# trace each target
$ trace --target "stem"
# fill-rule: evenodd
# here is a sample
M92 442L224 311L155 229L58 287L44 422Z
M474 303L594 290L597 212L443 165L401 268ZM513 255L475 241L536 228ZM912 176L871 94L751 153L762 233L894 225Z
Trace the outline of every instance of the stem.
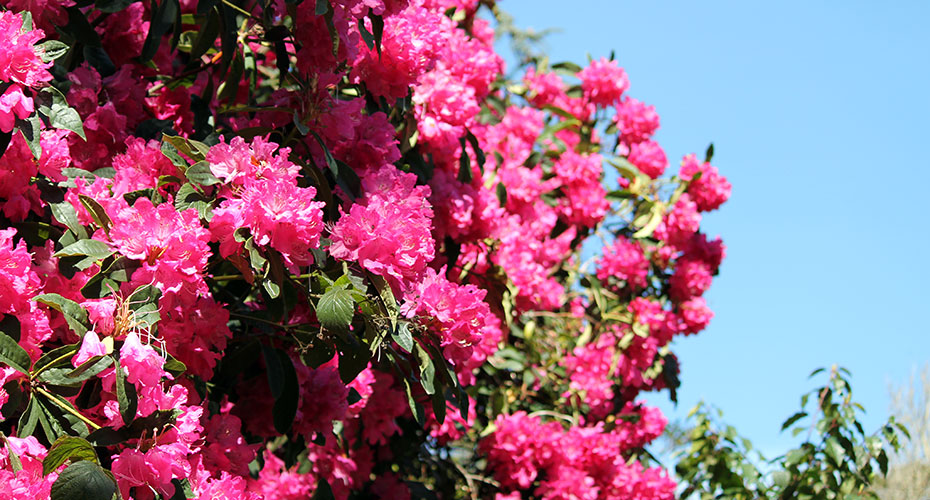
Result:
M256 21L261 22L262 20L256 17L249 12L227 0L222 0L222 3L237 11L251 19Z
M99 430L102 427L97 424L73 408L68 404L63 403L58 398L58 397L46 391L40 387L36 387L35 391L43 395L62 409L78 418L89 426L95 430Z
M75 352L71 352L63 355L50 362L34 372L30 374L30 381L35 379L40 374L45 370L63 360L69 357L74 357L76 350Z

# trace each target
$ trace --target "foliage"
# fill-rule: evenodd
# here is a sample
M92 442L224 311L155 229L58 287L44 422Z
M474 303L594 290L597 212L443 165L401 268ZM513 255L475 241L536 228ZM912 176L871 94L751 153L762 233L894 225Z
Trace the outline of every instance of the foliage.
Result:
M890 389L892 415L908 429L911 438L904 442L899 450L890 457L888 476L878 481L874 489L880 498L887 500L922 499L930 497L930 465L927 460L930 455L930 400L930 366L925 365L906 382L893 385Z
M830 372L829 383L801 396L801 410L787 419L782 426L783 431L790 428L793 435L807 434L802 443L782 456L767 461L758 452L754 453L750 441L740 437L732 426L722 427L717 421L721 415L718 410L716 419L707 407L699 405L692 410L694 425L689 437L689 443L679 459L676 470L686 486L679 498L788 499L829 499L880 498L873 490L877 480L888 473L889 461L888 449L899 450L901 435L907 436L907 430L891 416L878 432L871 434L865 432L858 418L864 409L851 399L852 393L846 369L833 367ZM811 376L824 371L819 368Z

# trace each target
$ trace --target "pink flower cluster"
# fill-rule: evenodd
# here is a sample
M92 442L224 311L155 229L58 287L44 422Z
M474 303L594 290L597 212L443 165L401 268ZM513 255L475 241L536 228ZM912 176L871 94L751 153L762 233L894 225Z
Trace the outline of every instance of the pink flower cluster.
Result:
M416 176L398 171L394 166L386 165L363 179L364 196L351 206L348 212L343 215L332 229L330 253L337 259L356 261L364 268L385 278L396 292L406 290L419 279L434 255L434 243L430 234L433 212L428 200L431 190L426 186L416 186Z
M540 418L521 411L510 415L499 415L495 422L495 431L481 442L479 448L487 457L489 466L504 491L531 490L540 498L553 499L580 498L590 499L669 500L674 498L675 484L660 468L645 469L636 461L628 464L623 455L624 451L636 446L639 441L653 439L661 433L665 423L661 415L649 410L641 410L637 425L644 434L641 438L632 438L631 424L624 424L611 431L605 431L600 424L588 427L572 426L567 432L556 422L543 423Z
M0 82L9 84L0 97L0 132L9 132L13 129L15 120L28 118L34 111L33 99L23 92L32 87L37 87L53 78L47 70L52 64L43 62L34 44L45 37L43 31L24 26L23 15L12 12L5 11L0 13Z

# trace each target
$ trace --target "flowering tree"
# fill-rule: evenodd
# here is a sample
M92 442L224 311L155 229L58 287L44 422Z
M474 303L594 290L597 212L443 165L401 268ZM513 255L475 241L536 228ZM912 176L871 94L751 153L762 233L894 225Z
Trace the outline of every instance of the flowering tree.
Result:
M706 156L686 155L676 175L664 175L669 160L652 137L660 122L654 108L628 96L628 75L612 59L591 60L586 67L529 60L518 81L506 81L490 23L476 14L491 1L447 0L242 1L0 0L0 223L0 445L0 492L4 498L94 499L440 497L672 499L677 486L644 449L667 423L659 411L636 400L640 391L668 389L674 399L679 367L668 342L703 330L713 316L702 297L725 256L722 242L700 233L701 214L722 206L731 187ZM582 260L582 244L593 239L604 244L598 257Z

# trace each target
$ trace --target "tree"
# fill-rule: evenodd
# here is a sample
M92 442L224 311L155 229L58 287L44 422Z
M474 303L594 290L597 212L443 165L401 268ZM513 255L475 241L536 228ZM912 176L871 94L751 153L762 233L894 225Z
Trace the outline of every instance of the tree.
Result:
M930 498L930 465L927 460L930 456L930 429L927 424L930 420L930 366L926 365L919 372L912 375L908 382L890 387L891 403L891 412L909 431L909 439L904 442L900 451L892 455L890 469L887 477L880 481L876 490L881 498L890 500L907 499L923 499Z
M701 213L718 209L729 197L730 184L711 163L714 150L684 156L677 174L665 175L669 160L652 135L660 123L654 108L627 95L628 75L612 57L592 60L584 67L525 51L516 82L503 77L503 61L493 50L493 30L478 9L502 15L492 1L378 0L251 2L246 0L4 1L0 19L0 294L0 387L0 491L10 497L47 498L421 498L673 498L676 485L646 450L666 424L662 414L636 400L641 391L667 389L674 400L679 368L669 342L704 329L713 315L702 297L721 266L726 247L700 232ZM599 256L583 263L580 249L590 238L604 243ZM841 480L855 471L835 462Z

